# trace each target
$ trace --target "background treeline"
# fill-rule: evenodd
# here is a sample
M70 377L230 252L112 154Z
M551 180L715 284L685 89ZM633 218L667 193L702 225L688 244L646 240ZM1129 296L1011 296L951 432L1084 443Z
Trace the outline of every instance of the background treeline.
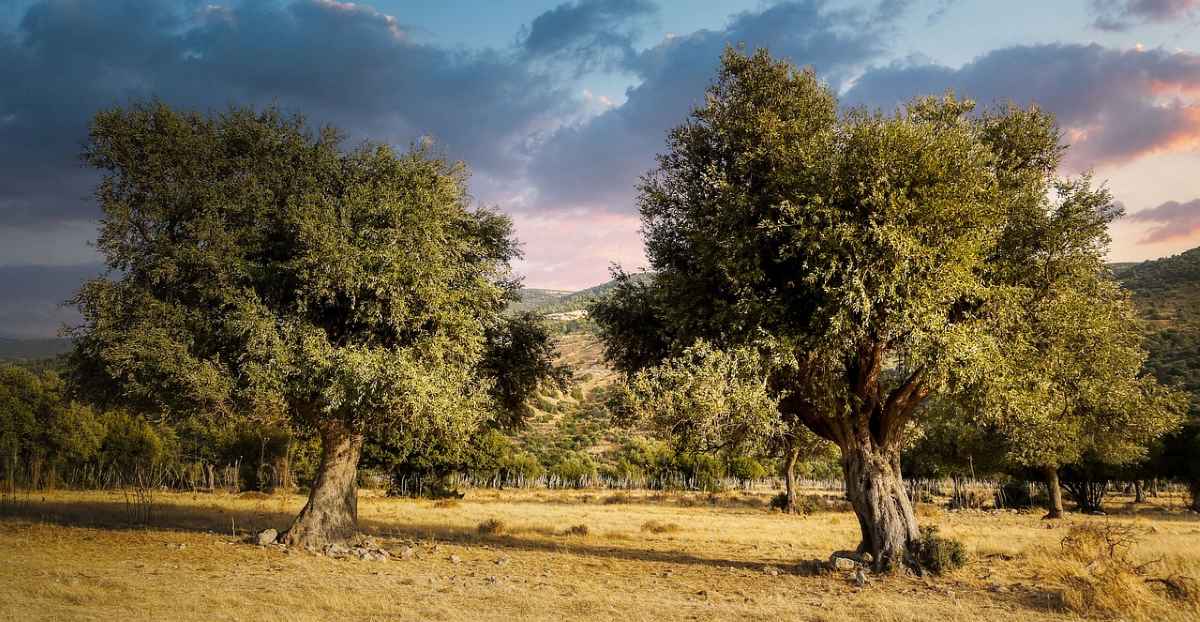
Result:
M177 423L151 421L120 410L102 410L70 398L60 371L45 363L34 365L0 364L0 445L5 489L160 487L190 490L261 491L303 488L312 481L319 456L317 439L249 420L216 422L200 417ZM611 426L604 389L566 392L551 387L535 397L533 409L543 425L535 424L515 435L491 430L455 447L440 439L408 439L404 446L392 446L377 440L366 444L361 484L387 488L396 495L450 496L465 486L582 488L587 487L711 490L750 485L779 475L780 464L768 457L675 452L664 442ZM835 479L837 464L826 461L803 464L802 475L814 479Z
M558 355L575 368L574 381L565 387L543 386L530 398L527 425L513 432L492 430L455 447L437 439L408 439L402 448L371 441L364 450L362 483L405 495L453 495L467 487L589 487L718 490L767 482L779 486L785 465L782 456L681 452L643 431L614 425L610 405L612 376L600 359L590 319L586 318L549 322L561 336ZM313 478L320 450L316 439L273 425L199 417L181 422L151 421L120 410L101 410L69 396L63 360L45 359L0 365L0 453L5 491L61 487L102 488L147 485L180 489L242 491L304 488ZM1061 470L1062 482L1070 498L1083 510L1098 510L1109 492L1122 489L1138 495L1153 495L1175 481L1197 493L1200 476L1200 248L1167 259L1112 266L1115 274L1132 294L1144 323L1149 368L1161 382L1187 390L1191 397L1189 424L1152 447L1148 461L1114 466L1093 453ZM954 424L955 417L933 417L917 433L904 453L903 471L917 500L942 494L958 507L1011 506L1041 504L1040 474L1006 462L1003 442L987 430ZM533 290L514 311L532 310L544 314L581 309L613 288L608 283L571 295ZM841 468L830 453L797 464L798 478L837 487Z

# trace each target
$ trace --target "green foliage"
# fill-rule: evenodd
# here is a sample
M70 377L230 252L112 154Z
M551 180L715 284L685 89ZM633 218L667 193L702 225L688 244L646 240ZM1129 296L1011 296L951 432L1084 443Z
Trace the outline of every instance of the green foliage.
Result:
M1194 482L1200 482L1200 357L1195 353L1200 352L1200 249L1193 249L1175 256L1114 269L1119 279L1132 293L1142 319L1149 356L1145 365L1161 383L1178 388L1189 396L1189 417L1184 426L1164 440L1144 472L1150 475L1182 478Z
M534 313L523 313L498 319L487 331L487 348L479 368L485 377L494 379L492 387L493 398L499 407L495 424L510 429L521 426L531 413L527 401L540 386L556 392L570 382L571 370L564 366L554 364L555 344L544 322ZM553 413L553 408L542 408ZM539 407L546 403L541 399Z
M778 411L776 402L768 392L763 372L764 365L755 352L748 350L720 351L702 340L675 357L664 360L660 365L643 369L621 386L615 402L622 417L629 423L642 423L665 434L680 452L705 452L731 448L764 446L778 431Z
M580 452L572 452L565 455L548 469L548 474L559 481L560 485L577 488L581 488L593 483L598 476L598 468L593 458L588 454Z
M102 466L109 468L123 477L132 477L140 471L151 470L173 463L178 455L175 436L170 428L152 425L144 419L123 411L114 411L107 413L104 420L106 431L99 452L99 460Z
M93 123L84 159L105 174L96 194L105 215L98 242L111 274L86 284L75 299L85 320L76 333L75 370L89 396L107 395L141 410L175 415L244 413L306 426L329 422L378 435L466 435L490 415L489 380L477 372L486 344L486 329L504 308L512 288L506 263L517 253L507 218L468 206L465 168L439 159L421 147L403 155L371 143L345 153L335 129L310 130L301 118L286 118L275 110L234 109L214 117L178 112L155 102L98 113Z
M106 433L105 424L91 407L68 399L63 382L55 372L47 371L38 373L18 366L0 364L0 458L3 462L3 470L10 483L19 477L17 472L28 466L40 472L42 468L61 469L93 461L100 451ZM34 480L34 486L42 484ZM32 473L35 478L41 473Z
M756 459L750 456L740 455L728 460L726 471L728 475L735 478L744 485L766 478L768 474L768 470Z
M976 112L974 103L951 96L916 99L892 116L855 109L839 116L835 96L814 77L760 51L750 57L729 49L704 104L669 135L667 150L640 187L639 205L654 279L634 284L619 274L613 294L592 307L611 363L630 374L676 356L700 338L723 350L752 348L763 354L769 393L778 402L782 423L797 422L846 449L895 451L903 444L910 424L923 418L928 397L974 395L972 405L956 413L1003 433L1014 460L1030 464L1054 455L1069 459L1084 449L1076 440L1088 437L1116 460L1131 461L1177 420L1171 395L1140 374L1142 356L1128 302L1103 269L1108 224L1121 212L1106 190L1094 188L1089 178L1055 178L1064 151L1053 117L1035 108L1006 107Z

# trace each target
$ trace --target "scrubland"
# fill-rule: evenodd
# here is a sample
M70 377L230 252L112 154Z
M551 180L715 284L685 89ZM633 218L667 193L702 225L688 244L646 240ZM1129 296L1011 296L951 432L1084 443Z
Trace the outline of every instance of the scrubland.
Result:
M437 501L386 498L364 490L360 500L360 525L395 556L386 562L339 559L247 543L247 536L266 527L284 528L304 501L297 495L158 493L148 520L134 526L124 495L112 492L50 492L7 500L0 522L0 618L7 620L328 620L559 620L1062 620L1081 619L1200 620L1194 577L1200 577L1200 518L1159 502L1137 506L1116 499L1113 516L1071 516L1061 521L1042 521L1040 512L951 512L934 505L919 506L921 521L964 543L972 556L967 566L941 577L872 576L861 586L852 574L827 571L820 564L833 551L857 544L857 519L830 495L826 510L799 517L766 510L771 491L723 494L529 490L503 491L476 490L461 500ZM1120 541L1107 548L1103 533Z

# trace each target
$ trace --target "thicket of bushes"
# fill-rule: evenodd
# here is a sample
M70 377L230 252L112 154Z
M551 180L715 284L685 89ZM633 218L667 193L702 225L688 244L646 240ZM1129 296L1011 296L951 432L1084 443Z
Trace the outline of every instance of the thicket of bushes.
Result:
M282 428L245 421L215 425L198 417L172 425L153 421L118 410L99 410L70 398L59 374L52 370L35 371L12 365L0 365L0 452L4 482L8 491L17 487L50 488L61 486L94 488L119 487L137 482L176 488L262 490L305 483L311 477L318 455L313 441L296 437Z

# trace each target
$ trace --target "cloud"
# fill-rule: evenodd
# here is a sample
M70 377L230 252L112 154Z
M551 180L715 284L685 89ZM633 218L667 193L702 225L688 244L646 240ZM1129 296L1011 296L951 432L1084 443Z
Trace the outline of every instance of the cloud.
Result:
M273 105L304 114L315 124L334 124L349 132L351 145L367 138L403 145L423 136L432 136L448 156L468 161L477 174L477 187L508 190L522 178L535 139L592 109L577 87L553 68L531 63L522 48L461 50L419 41L405 21L364 4L331 0L235 1L210 4L196 0L38 0L25 3L0 23L0 252L0 270L18 270L24 280L0 283L9 299L0 305L0 326L4 332L52 334L73 312L57 306L80 283L81 274L46 264L95 262L95 253L86 246L100 213L91 195L99 176L81 165L79 158L90 118L100 109L154 96L179 107L220 111L231 105ZM53 297L16 299L12 293L34 285L31 269L56 287Z
M559 5L535 18L524 34L521 46L528 57L568 60L577 65L577 72L581 73L606 66L611 67L626 63L635 55L634 42L646 20L657 14L657 7L648 0L579 0Z
M750 49L765 47L801 66L812 66L827 80L838 85L852 70L885 51L883 34L907 3L887 0L876 11L834 10L819 0L773 4L761 11L736 14L721 30L704 30L668 38L630 59L627 68L642 81L626 91L626 103L582 122L557 129L538 149L529 168L530 179L539 192L535 204L540 210L590 210L632 213L633 189L640 175L652 167L654 154L663 149L668 129L682 122L693 107L701 103L726 45L746 44Z
M1142 223L1151 223L1157 226L1149 230L1140 243L1147 244L1190 239L1200 236L1200 198L1186 203L1171 201L1128 215L1130 221Z
M1055 114L1071 146L1065 166L1075 171L1125 162L1150 153L1195 148L1200 142L1200 55L1184 52L1118 50L1095 45L1052 44L1003 48L983 55L957 69L930 63L899 62L866 71L845 95L844 102L890 109L917 95L944 92L947 88L986 104L1012 101L1024 105L1035 103Z
M1102 30L1117 31L1127 30L1140 23L1153 22L1162 23L1185 19L1194 15L1200 7L1200 0L1090 0L1089 8L1095 17L1093 26Z
M0 291L4 292L4 298L0 302L0 336L11 337L43 337L55 335L62 326L79 323L80 317L73 307L64 306L64 302L73 296L82 281L102 274L103 268L97 263L72 266L0 266Z
M316 123L333 123L350 132L353 141L369 138L403 144L423 135L433 135L450 156L465 159L484 174L501 177L518 173L527 157L524 148L530 137L553 128L584 106L574 89L553 74L529 67L514 50L454 50L413 41L401 20L365 5L331 0L296 0L288 3L244 2L222 7L195 2L167 3L155 0L43 1L31 5L15 30L0 33L0 147L0 225L25 226L98 217L94 203L87 199L96 177L76 161L90 117L98 109L153 95L183 107L220 110L231 104L275 104L305 114Z

